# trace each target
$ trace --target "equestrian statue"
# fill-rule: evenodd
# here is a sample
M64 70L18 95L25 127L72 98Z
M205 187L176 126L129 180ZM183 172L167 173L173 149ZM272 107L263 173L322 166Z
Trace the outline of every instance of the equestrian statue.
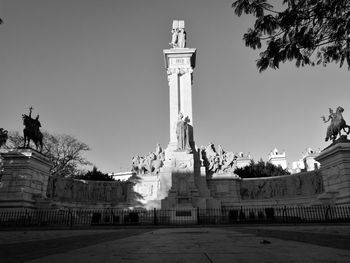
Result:
M342 129L347 135L350 133L350 126L346 124L345 120L343 118L342 114L344 110L341 106L337 107L335 114L334 112L330 107L329 110L329 115L327 120L324 116L321 117L326 124L329 121L331 121L330 125L328 126L325 141L331 140L335 141L338 135L340 139L342 137L341 133Z
M39 120L39 116L38 114L34 120L31 116L33 108L34 107L30 107L29 110L29 116L24 114L22 114L23 124L25 127L23 130L24 140L24 148L30 148L30 140L32 140L36 146L36 150L38 150L42 153L43 143L43 135L40 130L41 124Z

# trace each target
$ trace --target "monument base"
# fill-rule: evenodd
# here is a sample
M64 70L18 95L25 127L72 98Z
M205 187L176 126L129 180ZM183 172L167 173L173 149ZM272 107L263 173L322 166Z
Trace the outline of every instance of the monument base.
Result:
M350 141L343 137L322 151L319 156L314 159L322 164L320 170L322 174L324 187L324 193L319 196L320 201L321 201L325 204L350 204Z
M220 208L220 202L210 197L210 192L207 186L205 174L201 173L199 156L197 152L189 153L177 151L168 152L169 159L166 161L164 166L161 170L160 176L161 190L161 209L175 209L175 211L191 211L195 208Z
M44 155L32 149L18 149L2 153L4 170L0 185L0 208L10 207L13 208L18 207L31 208L35 208L35 198L46 198L46 194L49 175L50 175L51 161Z
M182 224L195 224L198 222L197 213L197 209L193 208L187 209L182 209L184 208L180 209L171 210L170 215L170 223L173 224L181 223Z

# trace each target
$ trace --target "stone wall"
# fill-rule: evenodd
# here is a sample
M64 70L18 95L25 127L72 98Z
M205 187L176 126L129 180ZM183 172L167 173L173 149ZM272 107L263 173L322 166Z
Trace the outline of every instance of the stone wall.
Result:
M240 192L242 200L262 199L277 198L287 198L299 196L308 196L317 194L321 194L323 191L323 182L321 173L316 171L307 172L290 175L274 177L260 178L246 179L242 179L241 184Z
M95 181L77 180L69 178L64 178L50 177L47 190L47 196L49 200L54 202L75 203L87 204L108 203L112 206L121 205L126 205L132 202L134 197L133 187L133 183L126 181L127 182L113 181Z
M208 180L208 183L212 192L213 196L221 201L222 207L243 206L247 206L251 207L258 206L266 206L285 205L289 206L300 205L312 205L319 204L318 196L324 191L323 181L321 173L318 171L313 171L290 175L274 177L256 178L243 179L239 180L235 179L231 179L232 183L228 182L225 182L226 188L221 184L225 181L220 180ZM233 183L237 184L237 191L239 191L236 196L231 186Z

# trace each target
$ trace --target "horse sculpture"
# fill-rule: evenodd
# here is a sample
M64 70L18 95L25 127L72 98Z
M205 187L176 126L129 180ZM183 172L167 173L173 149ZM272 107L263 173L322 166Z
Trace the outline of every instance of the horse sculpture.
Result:
M345 110L340 106L336 109L336 113L333 113L330 109L330 115L328 120L326 121L324 117L323 118L324 122L328 122L329 119L331 119L331 124L328 126L325 141L328 141L329 139L333 140L333 143L335 141L338 135L340 139L341 135L341 131L343 130L346 134L350 134L350 126L346 124L345 120L343 119L342 112ZM346 132L346 128L348 129Z
M23 124L26 127L23 129L24 141L24 148L30 148L30 140L32 140L36 146L36 150L40 150L40 152L42 152L43 144L42 139L43 141L43 134L39 131L40 123L37 119L33 119L30 117L24 114L22 114ZM36 123L33 122L38 122Z

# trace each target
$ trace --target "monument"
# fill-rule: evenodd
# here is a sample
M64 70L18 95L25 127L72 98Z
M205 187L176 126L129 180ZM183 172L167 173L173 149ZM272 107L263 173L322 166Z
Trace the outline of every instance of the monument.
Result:
M344 111L343 107L338 106L335 112L329 107L329 115L327 120L324 116L321 117L326 124L329 120L331 122L327 128L325 141L332 140L332 144L325 148L315 159L317 161L321 164L321 170L323 178L324 188L324 193L318 198L324 202L322 203L331 204L350 204L350 140L347 139L347 136L350 132L350 126L346 124L345 120L343 118L342 114ZM345 135L340 134L343 130L347 134Z
M30 106L29 115L22 114L23 123L25 127L23 131L24 137L24 143L23 148L7 150L1 154L2 156L4 169L0 184L0 208L15 207L35 208L37 199L46 198L46 193L49 175L50 175L51 161L46 156L41 153L42 147L42 134L40 130L41 125L39 121L39 114L34 120L31 116L33 108ZM30 149L30 140L32 140L36 146L37 150ZM40 152L36 151L40 149Z
M177 209L190 211L195 208L216 208L220 207L220 202L215 200L211 196L206 181L206 173L201 170L201 163L198 149L195 148L193 129L192 98L193 72L195 67L196 57L196 49L186 47L186 40L185 23L181 20L174 20L172 27L172 33L171 48L163 50L168 81L170 101L170 140L165 152L164 165L160 170L160 196L162 209ZM192 219L194 215L190 213L192 217Z

